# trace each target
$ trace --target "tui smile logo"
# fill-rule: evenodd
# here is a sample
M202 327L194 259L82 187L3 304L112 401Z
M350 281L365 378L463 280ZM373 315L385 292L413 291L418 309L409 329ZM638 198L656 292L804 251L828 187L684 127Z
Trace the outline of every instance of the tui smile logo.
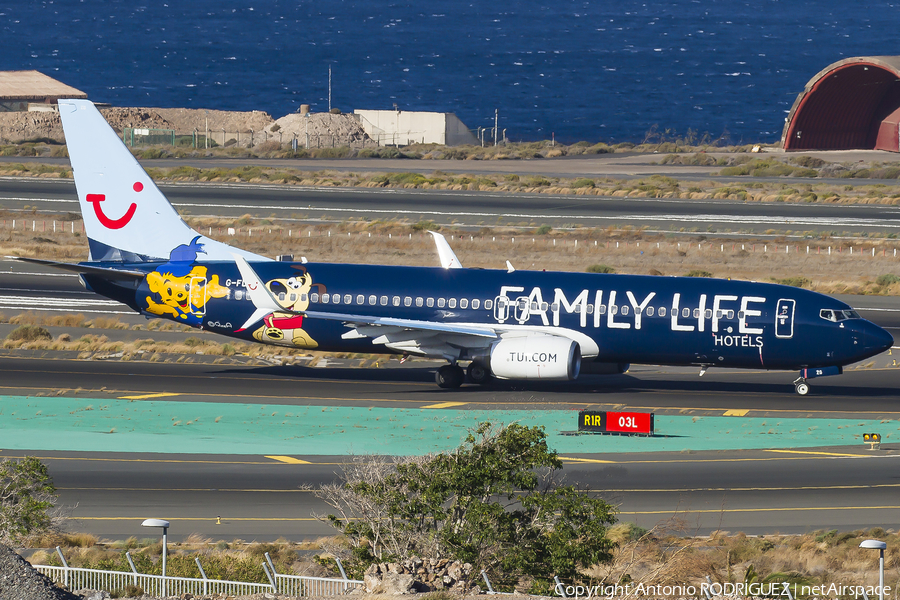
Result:
M86 201L93 205L95 215L102 225L108 229L120 229L126 226L130 222L134 215L137 207L135 203L131 203L125 214L121 217L116 219L111 218L104 213L100 205L106 198L106 194L86 194ZM135 192L139 192L143 190L143 186L140 182L136 182L133 187Z

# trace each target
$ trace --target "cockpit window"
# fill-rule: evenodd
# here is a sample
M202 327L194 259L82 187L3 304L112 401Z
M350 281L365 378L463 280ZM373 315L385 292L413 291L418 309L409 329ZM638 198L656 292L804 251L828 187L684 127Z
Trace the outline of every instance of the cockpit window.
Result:
M822 309L820 312L820 317L826 320L834 322L838 322L850 319L856 319L860 318L859 314L854 310L838 310Z

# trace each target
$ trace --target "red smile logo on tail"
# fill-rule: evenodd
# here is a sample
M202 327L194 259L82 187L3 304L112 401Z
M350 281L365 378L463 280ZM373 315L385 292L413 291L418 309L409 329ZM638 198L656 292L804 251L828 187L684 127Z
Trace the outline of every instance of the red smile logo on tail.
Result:
M111 219L105 214L99 204L106 199L105 194L87 194L86 199L87 202L93 204L95 214L103 226L109 229L120 229L127 225L134 215L137 207L135 203L132 203L126 212L125 215L117 219Z

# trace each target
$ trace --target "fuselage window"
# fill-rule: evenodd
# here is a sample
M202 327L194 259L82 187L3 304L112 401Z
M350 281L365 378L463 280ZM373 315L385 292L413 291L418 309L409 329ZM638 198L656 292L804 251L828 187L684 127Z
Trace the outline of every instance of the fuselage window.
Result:
M429 308L434 306L434 299L432 298L428 298L426 301L426 306L429 307Z
M291 293L290 296L290 300L291 302L295 302L297 299L297 294L295 293Z
M396 307L399 307L401 303L401 298L398 296L394 296L392 299L392 305Z
M559 307L560 309L559 303L554 302L554 303L550 305L550 311L554 313L559 312Z
M331 303L334 304L340 304L341 302L341 295L339 294L332 294L331 297Z
M614 305L609 306L610 314L615 315L618 313L618 306Z
M308 295L305 293L304 293L300 295L300 301L303 302L308 302Z
M700 310L701 309L697 308L693 310L693 316L695 319L699 319L700 315Z
M416 306L418 307L422 307L424 303L424 301L422 297L417 297L416 300Z
M636 315L640 315L643 313L643 309L640 307L635 307L635 313Z
M242 300L243 298L244 292L241 290L236 290L234 296L236 301L237 300Z
M729 319L733 319L734 317L734 312L733 310L729 310L728 312L727 310L727 318Z
M660 307L658 311L658 316L661 317L665 317L667 313L667 311L666 307Z
M361 294L356 296L356 303L359 305L364 305L365 303L365 296Z
M541 310L542 312L546 312L548 309L549 308L548 303L544 302L542 303L541 304Z
M654 316L654 311L655 311L654 307L650 306L648 308L647 306L646 312L647 316L651 317Z
M623 305L621 309L621 314L624 315L628 315L629 311L629 307L627 305Z
M592 304L588 304L587 307L587 313L589 314L593 314L594 309L594 305Z
M403 303L405 307L410 307L412 304L412 298L410 297L405 297Z
M717 319L721 319L723 316L723 311L719 310L717 310L716 313L716 317Z
M285 292L280 292L278 295L278 299L283 302L286 298L286 296Z
M484 308L487 310L491 310L493 307L493 300L490 299L486 299L484 303Z
M712 317L712 310L710 309L706 309L704 314L706 319L711 319Z
M448 302L448 307L451 308L456 308L457 300L454 298L450 298Z
M479 309L480 305L480 300L478 299L473 299L472 302L472 309Z
M597 308L599 314L602 315L606 313L607 309L606 305L602 305L602 304L598 306L598 310Z
M739 311L738 314L738 319L743 319L744 317L744 313L743 311Z
M536 302L531 302L530 309L530 311L534 312L538 311L538 303Z
M310 296L310 298L311 302L316 303L318 303L320 298L318 293L312 293Z
M344 304L352 304L352 295L350 294L345 294L343 300Z
M438 298L437 303L438 308L444 308L446 304L446 300L443 298Z
M690 312L691 312L689 308L683 308L682 313L682 317L686 318L690 316Z
M377 297L374 295L370 295L368 299L368 304L373 306L377 304Z
M387 306L388 304L388 297L386 296L381 296L380 299L380 304L383 306Z
M461 309L467 309L468 307L468 303L469 303L468 299L462 298L464 299L460 299L459 305Z
M321 301L326 304L329 303L330 298L330 294L326 293L323 293L321 297L322 300Z

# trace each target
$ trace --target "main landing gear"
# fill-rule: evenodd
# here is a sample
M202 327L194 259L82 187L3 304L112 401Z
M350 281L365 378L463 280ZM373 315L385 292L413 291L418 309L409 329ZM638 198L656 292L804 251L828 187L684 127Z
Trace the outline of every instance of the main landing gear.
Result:
M436 382L440 388L453 389L458 388L466 381L476 384L481 385L487 384L491 379L491 374L487 367L478 362L472 361L465 370L457 364L444 365L438 369L435 376Z
M437 385L442 388L452 389L459 388L465 380L465 373L459 365L455 364L445 365L439 368L436 373L435 378Z
M794 381L795 386L795 390L798 395L804 396L808 394L810 389L809 385L804 377L800 377Z

